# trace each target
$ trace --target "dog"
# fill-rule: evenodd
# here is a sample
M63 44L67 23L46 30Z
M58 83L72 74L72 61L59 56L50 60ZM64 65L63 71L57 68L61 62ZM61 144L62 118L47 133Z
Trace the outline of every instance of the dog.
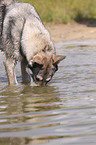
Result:
M4 64L8 79L9 85L13 85L17 84L17 81L15 73L15 68L17 61L21 61L21 66L22 82L25 84L31 84L31 80L32 78L34 83L40 86L42 85L46 85L52 78L54 74L58 69L58 66L59 62L66 58L64 57L66 56L56 55L56 51L50 37L49 33L44 26L37 12L33 6L27 3L22 3L15 0L0 0L0 47L4 52L5 53Z

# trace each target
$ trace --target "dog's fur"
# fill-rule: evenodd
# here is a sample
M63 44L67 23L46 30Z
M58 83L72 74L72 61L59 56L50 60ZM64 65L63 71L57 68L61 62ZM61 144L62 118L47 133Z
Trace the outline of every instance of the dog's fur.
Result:
M31 5L27 3L22 3L18 2L15 0L0 0L0 43L1 47L5 54L5 58L4 63L10 85L13 85L17 83L15 72L15 66L17 62L17 61L21 61L21 67L22 77L23 83L30 83L32 77L34 82L40 85L44 85L51 80L52 77L57 70L58 68L58 63L66 57L64 56L56 55L55 49L53 44L50 38L50 36L48 32L45 28L43 24L34 7Z

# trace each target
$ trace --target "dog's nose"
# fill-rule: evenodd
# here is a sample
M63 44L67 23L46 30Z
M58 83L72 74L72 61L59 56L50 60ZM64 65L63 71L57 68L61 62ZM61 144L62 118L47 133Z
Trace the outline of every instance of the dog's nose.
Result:
M42 81L43 80L42 76L38 75L36 77L37 81Z

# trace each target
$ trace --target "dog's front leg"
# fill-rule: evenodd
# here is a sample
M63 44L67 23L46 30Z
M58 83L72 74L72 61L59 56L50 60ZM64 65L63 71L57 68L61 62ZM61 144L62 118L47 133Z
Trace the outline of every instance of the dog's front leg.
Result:
M9 85L13 85L17 84L17 81L15 73L15 64L16 64L15 60L11 59L6 57L4 60L4 64L7 75L9 83Z
M31 82L31 78L27 70L27 63L24 57L21 62L21 70L22 76L22 80L24 84L29 84Z

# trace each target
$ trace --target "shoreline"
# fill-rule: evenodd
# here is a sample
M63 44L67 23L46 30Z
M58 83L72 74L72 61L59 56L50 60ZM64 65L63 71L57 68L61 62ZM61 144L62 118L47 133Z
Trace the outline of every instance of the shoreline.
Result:
M68 23L70 24L45 24L46 29L49 31L51 38L53 42L62 42L62 41L64 42L74 40L83 40L96 39L96 27L92 26L93 25L89 26L86 24L72 23Z

